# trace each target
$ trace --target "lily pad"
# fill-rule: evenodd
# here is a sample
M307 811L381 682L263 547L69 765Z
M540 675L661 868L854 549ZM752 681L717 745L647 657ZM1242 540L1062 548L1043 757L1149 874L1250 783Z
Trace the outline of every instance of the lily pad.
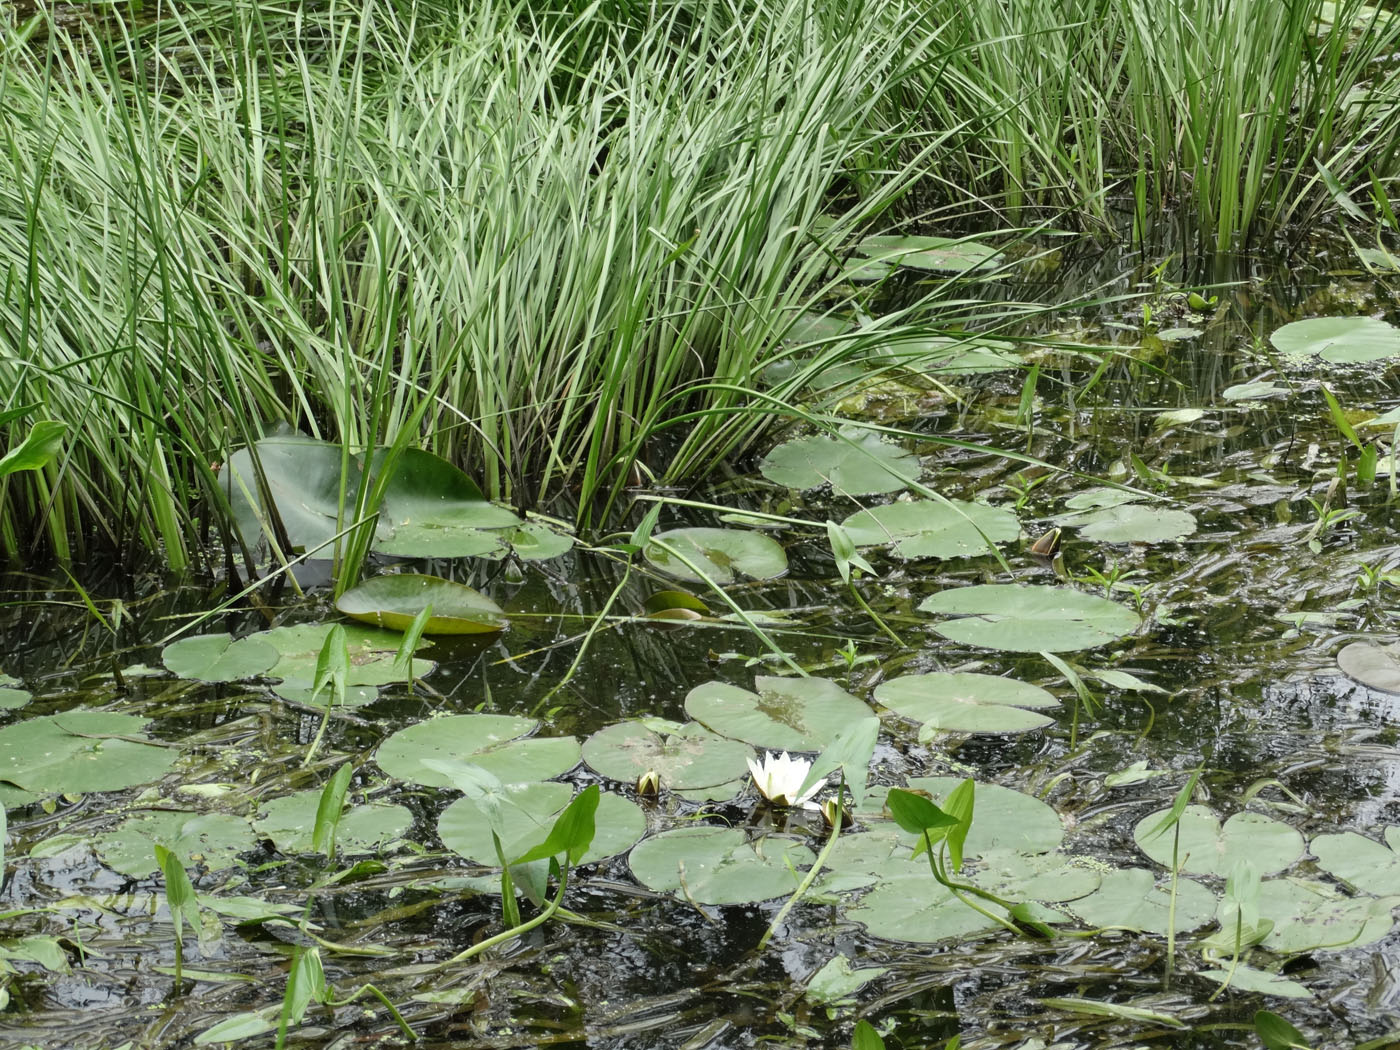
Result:
M8 675L0 674L0 710L9 710L21 708L33 698L31 693L19 687L20 681Z
M145 878L160 870L152 849L157 843L172 851L187 865L197 864L213 871L230 867L240 853L254 849L254 836L247 820L227 813L193 813L185 811L155 810L133 815L112 831L97 837L93 846L105 864L116 871L134 878Z
M1311 849L1320 867L1349 885L1361 891L1381 895L1400 892L1400 826L1387 826L1384 832L1388 848L1371 839L1352 832L1319 835L1312 840Z
M829 484L835 492L853 496L880 494L901 490L920 476L922 468L918 457L882 440L879 435L859 427L844 426L835 437L813 435L789 441L772 450L759 465L760 472L771 481L797 489L810 489Z
M547 560L566 554L574 545L574 538L538 522L532 522L505 531L504 538L513 553L522 560L531 561Z
M514 716L487 714L463 714L430 719L396 732L381 744L374 758L384 772L399 779L429 787L454 786L450 777L424 764L428 760L450 760L478 765L507 784L550 779L573 768L580 759L580 746L574 737L528 737L539 726L536 720Z
M436 577L413 573L400 573L374 577L343 593L336 603L337 609L356 620L398 631L405 631L424 608L431 604L432 612L423 629L423 633L446 635L492 633L503 630L508 624L505 614L490 598L467 586Z
M1065 515L1055 519L1058 524L1078 529L1084 538L1106 543L1150 543L1176 541L1196 532L1197 524L1195 517L1187 511L1135 503L1125 503L1116 506L1100 508L1091 512Z
M974 238L952 238L928 235L873 235L865 238L854 247L855 254L878 262L895 264L919 270L957 274L993 269L1001 264L1002 256L996 249Z
M339 854L350 855L376 853L404 837L413 826L413 815L407 808L395 804L374 802L351 807L342 812L335 836L335 846ZM313 789L272 799L262 804L253 824L259 834L271 839L279 851L285 855L313 852L313 837L321 791Z
M1309 879L1288 877L1264 880L1260 885L1257 908L1260 916L1273 920L1274 926L1262 943L1265 948L1283 954L1299 954L1327 948L1340 949L1374 943L1387 935L1393 927L1391 912L1400 902L1400 896L1377 897L1345 895L1329 884ZM1234 916L1222 907L1221 923L1233 930Z
M1094 892L1101 884L1101 872L1061 854L1051 852L1032 854L1010 851L984 852L966 873L970 882L1007 900L1061 903L1076 900Z
M755 679L757 693L721 682L709 682L692 689L684 701L687 714L716 733L766 749L788 751L821 751L854 722L874 717L869 706L828 680L815 678L785 678L761 676Z
M964 938L998 926L994 921L969 907L938 882L926 870L921 873L912 873L891 877L882 881L864 897L857 906L847 910L847 918L865 925L870 934L887 940L918 943L933 943Z
M745 744L716 735L697 723L690 723L664 735L639 721L632 720L607 727L595 733L584 742L581 753L586 764L602 776L629 783L648 772L657 773L662 787L671 790L690 790L716 786L744 776L752 750Z
M269 671L278 662L279 654L275 648L255 635L236 641L229 634L213 634L180 639L166 646L162 653L162 661L169 671L181 678L207 682L227 682L253 678Z
M1369 688L1387 693L1400 694L1400 643L1382 646L1367 642L1353 642L1342 649L1337 656L1337 662L1340 668L1347 676Z
M820 1004L832 1004L849 1001L857 991L870 981L888 972L888 967L870 967L853 969L845 956L839 955L830 960L809 978L804 994L811 1001Z
M741 905L789 895L797 888L801 877L794 868L812 863L815 855L799 841L771 836L751 842L740 829L701 826L673 829L646 839L633 848L628 862L636 879L655 892L673 892L697 904Z
M1277 872L1289 866L1304 853L1303 837L1291 826L1261 814L1245 811L1236 813L1222 824L1214 812L1204 806L1190 805L1184 811L1179 821L1180 835L1176 853L1183 872L1228 876L1238 863L1247 860L1262 874ZM1173 846L1177 833L1175 829L1156 830L1169 810L1162 810L1142 818L1134 828L1134 838L1141 850L1156 862L1170 868L1173 860Z
M959 500L938 501L922 500L895 503L856 512L841 524L857 547L893 544L893 553L903 559L972 557L988 553L995 543L1015 541L1020 533L1020 525L1015 515L1007 510Z
M300 679L289 679L272 686L273 693L289 702L317 709L323 709L329 704L336 707L355 708L364 706L377 701L380 691L378 686L347 686L341 698L330 687L324 687L317 694L312 681Z
M1054 722L1051 717L1038 713L1039 709L1059 707L1057 699L1044 689L1012 679L987 674L939 672L888 679L877 686L874 692L875 699L905 718L942 730L973 733L1019 733L1043 727Z
M1023 362L1011 343L979 336L902 336L880 343L866 355L866 361L876 365L896 365L910 371L935 376L985 374L1020 367Z
M697 527L655 534L644 549L644 556L653 565L672 576L701 583L702 575L717 584L728 584L734 581L737 572L758 579L776 578L787 571L788 562L781 545L768 536L752 531Z
M1141 625L1139 616L1124 606L1101 597L1066 588L1012 584L990 584L945 590L922 601L919 610L953 617L934 626L936 632L952 641L993 649L1022 652L1079 650L1107 644L1133 632Z
M336 624L326 623L278 627L250 636L272 646L279 654L279 660L265 673L269 677L298 682L314 682L317 661L327 636ZM394 663L401 638L400 634L356 625L343 625L350 659L350 669L347 685L382 685L404 680L404 674ZM413 676L421 679L435 667L431 661L414 659Z
M964 856L969 857L1005 852L1032 854L1052 851L1063 841L1064 829L1060 816L1053 808L1036 798L997 784L977 783L975 790L975 807L974 818L964 846ZM935 803L941 804L962 781L954 777L911 778L906 785L909 790L928 793ZM882 787L870 791L858 807L858 816L874 819L881 817L887 789ZM913 837L901 831L902 840L912 842Z
M1231 968L1197 971L1195 975L1227 986L1238 991L1300 999L1312 997L1312 993L1302 984L1276 974L1241 965Z
M436 455L417 449L404 449L397 458L385 490L380 526L388 534L376 539L374 549L390 555L420 558L443 558L487 555L504 546L505 538L498 530L519 527L522 523L512 511L489 502L473 481L457 468ZM375 456L375 473L387 456L382 449Z
M1362 363L1400 356L1400 330L1384 321L1368 316L1314 318L1290 323L1274 331L1269 338L1276 349L1291 358L1304 359L1314 357L1333 363Z
M504 787L500 803L503 821L509 832L502 837L502 849L509 862L543 840L561 811L574 797L572 785L557 782L513 783ZM490 822L476 801L463 796L445 809L437 822L439 837L445 846L469 860L491 867L498 867ZM624 852L640 839L646 830L646 817L635 804L613 793L602 792L595 816L596 835L580 863L590 863Z
M155 781L168 771L178 756L178 749L154 742L142 743L149 720L132 715L81 709L26 720L0 729L0 780L33 794L51 794L111 791Z
M1099 888L1094 892L1072 903L1069 907L1088 924L1101 927L1118 927L1166 936L1171 908L1171 887L1165 879L1159 886L1153 873L1143 868L1113 869L1103 874ZM1217 903L1215 895L1205 887L1187 878L1178 878L1175 908L1175 928L1178 933L1201 927L1214 919Z

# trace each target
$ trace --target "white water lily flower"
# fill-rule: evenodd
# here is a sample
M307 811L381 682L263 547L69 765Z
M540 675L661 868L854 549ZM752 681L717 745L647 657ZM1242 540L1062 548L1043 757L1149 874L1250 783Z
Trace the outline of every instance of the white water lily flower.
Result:
M826 779L820 779L799 796L799 792L813 764L810 760L790 757L786 751L780 754L766 752L762 763L749 758L748 765L759 793L773 805L781 807L806 806L811 798L827 784Z

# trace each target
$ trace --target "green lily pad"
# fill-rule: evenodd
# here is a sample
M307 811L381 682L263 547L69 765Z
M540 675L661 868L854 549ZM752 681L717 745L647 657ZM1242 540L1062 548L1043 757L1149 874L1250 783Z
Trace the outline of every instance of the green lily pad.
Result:
M110 712L78 709L59 714L39 717L0 728L0 780L29 793L41 794L81 793L116 790L155 781L168 771L178 756L178 750L155 742L141 743L149 719Z
M1309 879L1286 877L1261 882L1257 907L1260 916L1273 920L1274 926L1262 943L1265 948L1281 954L1299 954L1327 948L1340 949L1371 944L1386 936L1393 927L1391 912L1400 902L1400 896L1375 897L1345 895L1329 884ZM1222 907L1220 918L1223 925L1234 930L1234 914Z
M1400 356L1400 329L1378 319L1364 316L1314 318L1287 324L1271 333L1270 340L1275 348L1288 357L1300 359L1315 357L1330 363L1362 363Z
M918 943L934 943L963 938L998 927L994 921L969 907L938 882L926 870L921 873L910 873L891 877L882 881L864 897L858 905L847 910L846 917L864 925L870 934L887 940Z
M347 686L343 697L337 697L333 689L326 687L316 692L312 681L299 679L288 679L272 686L272 692L288 702L323 710L329 703L337 708L355 708L365 706L376 701L380 694L379 686Z
M574 796L572 785L555 782L534 782L505 785L500 802L503 821L509 833L502 836L502 847L507 860L511 861L543 840L561 812ZM438 823L439 838L445 846L469 860L491 867L498 867L490 822L475 800L464 796L443 810ZM592 863L625 851L640 839L646 830L646 817L637 805L615 794L603 791L595 816L596 835L580 863Z
M213 634L180 639L166 646L162 653L162 661L169 671L181 678L207 682L227 682L253 678L268 672L278 662L279 654L275 648L255 635L235 642L229 634Z
M0 684L0 710L11 710L20 708L27 704L32 698L32 693L25 690L4 684Z
M797 489L810 489L829 484L835 492L853 496L870 495L898 491L919 478L922 470L918 457L882 440L877 434L859 427L843 426L835 437L812 435L787 442L770 451L759 465L760 472L771 481Z
M918 607L921 611L951 616L934 627L938 634L957 642L987 648L1021 652L1049 651L1058 652L1090 648L1110 643L1137 630L1142 620L1131 610L1108 599L1067 588L1010 584L991 584L944 590L924 600Z
M342 814L334 836L337 854L350 855L378 853L404 837L413 826L413 814L403 806L380 802L348 807ZM280 852L287 855L313 852L313 833L322 791L313 789L268 800L259 807L259 813L253 822L258 834L271 839Z
M1100 886L1101 873L1088 865L1080 864L1062 854L1050 852L1031 854L1003 850L982 853L966 873L970 882L1007 900L1061 903L1076 900L1093 892Z
M407 448L399 454L385 489L380 525L385 534L376 539L374 549L390 555L419 558L445 558L487 555L503 547L507 539L497 530L518 527L523 523L512 511L489 502L473 481L456 467L430 452ZM384 449L375 455L374 468L376 474L387 456Z
M643 774L653 772L659 776L661 786L669 790L690 790L716 786L743 777L753 751L745 744L716 735L697 723L689 723L665 734L657 732L639 721L632 720L607 727L595 733L584 742L581 755L587 765L602 776L632 784Z
M1197 527L1195 516L1183 510L1132 503L1124 503L1116 506L1100 508L1091 512L1066 515L1054 519L1057 524L1078 529L1084 538L1107 543L1148 543L1176 541L1194 533Z
M1247 860L1262 874L1277 872L1289 866L1304 853L1303 837L1291 826L1261 814L1245 811L1236 813L1222 824L1216 814L1203 805L1187 806L1179 820L1180 832L1177 856L1184 872L1228 876L1238 863ZM1156 862L1170 868L1173 860L1173 846L1177 832L1172 828L1157 830L1168 810L1162 810L1142 818L1134 828L1134 838L1141 850Z
M1268 381L1254 381L1230 386L1221 391L1221 398L1227 400L1260 400L1278 396L1286 396L1290 391L1287 387Z
M752 531L696 527L654 534L643 553L647 561L668 574L686 580L702 582L702 575L717 584L728 584L734 581L737 572L758 579L772 579L787 572L788 562L781 545L766 535Z
M841 524L857 547L893 544L893 554L906 559L971 557L988 553L995 543L1015 541L1021 532L1019 522L1014 514L1004 509L958 500L939 501L922 500L895 503L856 512Z
M1036 798L997 784L977 783L975 790L974 818L964 846L964 855L969 858L993 853L1014 852L1026 854L1049 852L1059 846L1065 834L1060 816L1053 808ZM940 805L962 780L954 777L911 778L906 785L909 790L926 792ZM881 787L868 792L857 808L857 815L873 821L881 818L887 788ZM914 837L900 830L901 841L912 842Z
M1171 910L1171 886L1165 878L1159 886L1152 872L1144 868L1114 869L1103 874L1098 890L1070 904L1070 908L1089 925L1101 927L1117 927L1166 936ZM1198 928L1213 920L1218 900L1210 890L1188 878L1178 878L1175 908L1175 928L1178 933Z
M326 623L277 627L248 637L273 646L280 658L266 673L268 677L297 682L314 682L317 661L327 636L336 624ZM404 680L405 675L394 665L401 634L351 624L343 626L350 659L350 669L347 685L363 686L382 685ZM422 678L435 667L431 661L417 659L413 660L413 677Z
M951 238L927 235L873 235L865 238L854 247L854 254L879 262L893 264L919 270L957 274L993 269L1001 264L1002 256L997 250L974 238Z
M841 732L856 721L873 717L870 707L829 680L813 678L798 679L760 676L755 679L757 694L722 682L708 682L692 689L685 699L686 714L716 733L763 748L787 751L821 751Z
M698 904L721 905L747 904L789 895L796 889L801 877L794 869L812 862L815 854L799 841L771 836L751 842L743 830L700 825L670 830L645 839L632 849L628 863L639 882L656 892L673 892Z
M1384 834L1388 848L1370 839L1353 832L1319 835L1312 840L1311 849L1320 867L1357 890L1378 895L1400 892L1400 826L1385 827Z
M896 365L907 370L932 376L986 374L1020 367L1023 363L1012 344L980 336L901 336L880 343L868 352L865 359L872 365Z
M1037 711L1060 706L1055 697L1044 689L1012 679L987 674L938 672L889 679L879 684L874 691L875 699L903 717L943 730L973 733L1018 733L1040 728L1052 723L1053 719Z
M436 577L413 573L399 573L374 577L343 593L335 604L338 610L356 620L398 631L405 631L424 608L431 604L432 612L423 629L423 633L445 635L491 633L503 630L508 624L505 614L490 598L467 586Z
M549 779L572 769L580 759L580 746L574 737L526 737L539 726L536 720L514 716L487 714L463 714L430 719L394 733L379 746L374 759L389 776L428 787L453 787L450 777L423 764L430 760L450 760L478 765L507 784Z
M134 878L146 878L160 870L154 855L154 845L159 844L172 851L188 866L197 864L213 871L231 867L239 854L254 849L254 836L247 820L227 813L193 813L185 811L154 810L133 815L112 831L97 837L93 845L105 864L116 871Z
M1241 965L1231 968L1196 971L1195 975L1227 986L1237 991L1300 999L1312 997L1312 993L1304 985L1274 973Z
M1128 490L1103 486L1090 488L1076 494L1065 501L1066 509L1074 511L1083 511L1118 506L1139 501L1143 498L1142 494Z
M574 545L574 538L537 522L531 522L504 532L504 539L516 556L527 561L538 561L551 559L567 553Z
M1340 668L1347 676L1371 689L1394 694L1400 694L1400 644L1381 646L1366 642L1354 642L1344 647L1337 655L1337 662Z
M853 969L845 956L839 955L830 960L809 978L804 994L807 999L818 1004L832 1004L849 1001L857 991L870 981L888 972L888 967L870 967Z

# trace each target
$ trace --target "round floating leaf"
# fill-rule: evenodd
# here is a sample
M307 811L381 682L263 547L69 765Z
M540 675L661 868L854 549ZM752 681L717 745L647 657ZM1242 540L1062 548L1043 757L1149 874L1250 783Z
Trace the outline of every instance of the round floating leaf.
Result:
M1340 668L1347 676L1369 688L1388 693L1400 694L1400 644L1381 646L1366 642L1353 642L1342 649L1337 656L1337 662Z
M1346 896L1328 884L1312 880L1288 877L1263 881L1259 886L1258 915L1274 920L1274 927L1262 942L1264 947L1282 954L1299 954L1325 948L1348 948L1373 943L1388 935L1393 925L1391 912L1400 902L1400 897ZM1221 922L1233 928L1234 916L1222 907Z
M1358 363L1374 361L1400 355L1400 329L1378 319L1364 316L1314 318L1287 324L1271 333L1270 340L1279 351L1292 358L1320 357L1324 361L1335 363Z
M536 561L552 559L568 552L574 545L573 537L556 531L538 522L532 522L515 529L506 531L504 537L517 557L527 561Z
M508 625L505 613L490 598L467 586L436 577L413 573L401 573L374 577L343 593L335 604L341 612L357 620L398 631L405 631L428 604L432 606L432 613L423 629L424 634L448 635L490 633L502 630Z
M10 710L22 707L32 699L32 694L24 689L16 688L18 681L7 676L0 674L0 709Z
M1079 650L1107 644L1133 632L1140 626L1140 618L1128 608L1102 597L1066 588L1009 584L992 584L949 589L929 597L918 606L921 611L956 617L937 624L934 629L949 640L982 647L1019 652Z
M349 855L375 853L402 838L412 828L413 816L409 810L399 805L376 802L349 808L342 813L335 835L335 845L338 853ZM259 834L271 839L283 855L313 852L313 837L321 791L313 789L273 799L262 804L253 824Z
M974 818L964 846L964 856L969 857L1005 852L1031 854L1053 851L1065 837L1063 823L1054 809L1045 803L1026 794L995 784L976 783L974 797ZM909 790L926 792L940 805L962 781L954 777L910 778L906 786ZM882 787L870 790L857 809L861 818L876 818L881 815L888 789ZM899 831L904 841L913 842L913 836Z
M1018 733L1040 728L1053 722L1049 716L1038 713L1039 709L1058 707L1058 700L1044 689L1012 679L987 674L939 672L888 679L876 687L874 697L881 703L903 717L943 730L973 733Z
M459 469L439 457L423 450L406 449L397 457L384 494L381 524L390 534L377 539L373 547L380 552L397 556L421 558L480 556L490 554L503 547L507 539L497 530L521 526L520 519L511 511L488 502L479 488ZM377 473L386 456L384 449L376 453L374 469Z
M579 743L572 737L525 737L539 725L536 720L513 716L486 714L462 714L427 720L398 731L381 744L374 758L384 772L399 779L429 787L453 786L451 778L423 764L429 760L448 760L479 765L507 784L549 779L574 767L580 759Z
M323 710L329 703L340 708L341 701L330 687L323 688L317 695L311 681L291 679L274 685L271 690L278 696L289 702ZM348 686L343 697L343 707L352 708L366 706L379 698L379 686Z
M1101 873L1087 866L1073 863L1071 859L1057 853L1026 854L1017 852L998 851L980 854L973 869L968 872L969 882L1006 899L1059 903L1076 900L1093 892L1100 886Z
M117 790L160 779L175 762L179 751L172 747L139 742L149 720L130 715L80 709L23 721L0 729L0 779L22 790L40 794L79 793Z
M976 239L966 238L951 238L928 235L875 235L863 239L854 248L855 254L879 261L926 271L953 273L957 274L992 269L1001 264L1002 258L997 250Z
M335 623L297 625L274 628L248 637L270 644L280 655L276 664L266 672L267 676L293 682L314 682L319 654ZM393 665L402 635L386 631L352 624L342 625L350 658L350 671L347 685L381 685L403 680L404 674ZM422 678L433 669L433 662L414 659L413 676Z
M1390 826L1384 829L1389 848L1353 832L1320 835L1312 840L1311 850L1321 868L1358 890L1379 895L1400 892L1400 827Z
M1089 925L1118 927L1166 936L1171 908L1171 887L1167 881L1158 886L1152 872L1145 869L1131 868L1108 871L1102 875L1100 886L1095 892L1072 903L1069 907ZM1188 878L1179 878L1177 885L1175 924L1177 932L1193 930L1213 920L1217 905L1216 896L1206 888Z
M988 553L995 543L1014 541L1020 535L1020 525L1015 515L1007 510L959 500L938 501L922 500L910 502L898 502L857 512L841 524L857 547L894 543L893 553L904 559L972 557Z
M995 922L969 907L925 872L893 876L882 881L862 899L859 905L847 910L847 918L864 924L871 935L889 940L919 943L933 943L966 937L998 926Z
M502 819L507 831L502 837L502 849L509 862L544 840L558 815L573 798L574 792L570 785L556 782L507 784L500 800ZM445 846L469 860L492 867L499 865L492 837L491 824L477 803L468 796L451 804L439 817L438 834ZM640 839L646 830L646 816L635 804L613 793L602 792L595 816L595 837L580 863L590 863L624 852Z
M132 816L111 832L98 836L94 843L96 851L107 866L118 872L136 878L146 878L159 870L152 848L158 843L178 856L186 865L199 864L211 870L219 870L231 866L238 854L255 848L254 835L246 819L219 812L198 814L182 811L151 811Z
M756 678L757 694L722 682L705 683L691 690L685 701L686 713L715 733L765 749L789 751L821 751L852 723L872 717L871 708L830 681L816 678L797 679L761 676Z
M654 771L659 777L661 786L669 790L690 790L716 786L743 777L753 751L745 744L715 735L697 723L689 723L673 733L663 735L636 721L627 721L610 726L593 734L582 746L583 760L600 775L632 784L643 774Z
M918 457L884 441L876 434L861 428L848 426L840 429L835 437L812 435L784 443L771 451L760 464L761 474L776 483L799 489L809 489L829 484L834 491L854 496L886 493L900 490L919 477L922 469Z
M1197 527L1196 518L1188 511L1131 503L1102 508L1089 513L1068 515L1055 519L1058 524L1079 529L1084 538L1107 543L1147 543L1176 541L1194 533Z
M1209 808L1192 804L1182 812L1177 857L1184 872L1228 876L1239 862L1249 860L1261 874L1277 872L1289 866L1302 855L1304 847L1302 836L1290 826L1261 814L1244 811L1235 814L1222 824ZM1134 838L1141 850L1156 862L1170 868L1173 862L1173 846L1177 833L1174 828L1158 829L1169 810L1160 810L1140 820L1134 828Z
M753 903L792 894L801 878L793 869L811 863L815 855L797 840L768 837L750 843L745 833L737 829L704 826L674 829L646 839L633 848L628 862L637 880L656 892L673 891L699 904L734 905Z
M235 642L229 634L212 634L181 639L166 646L162 653L162 660L168 670L179 677L207 682L226 682L252 678L267 672L278 662L279 654L275 648L256 635Z
M957 338L944 336L900 336L881 343L869 351L865 358L871 365L892 365L928 375L965 375L990 373L1019 367L1023 362L1011 343L977 336Z
M719 585L734 582L736 571L756 579L769 579L782 575L789 568L782 546L768 536L748 531L697 527L655 534L644 550L645 558L658 568L677 578L700 582L703 575Z
M1290 998L1312 998L1312 993L1305 986L1276 974L1242 965L1227 969L1215 969L1196 971L1194 976L1205 978L1240 991Z

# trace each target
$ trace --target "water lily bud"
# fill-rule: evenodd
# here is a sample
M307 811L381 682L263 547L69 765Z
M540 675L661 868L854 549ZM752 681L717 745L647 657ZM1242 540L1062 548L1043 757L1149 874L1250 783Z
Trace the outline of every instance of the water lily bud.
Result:
M638 777L636 784L636 789L639 795L648 798L656 798L660 791L660 777L657 771L649 769Z

